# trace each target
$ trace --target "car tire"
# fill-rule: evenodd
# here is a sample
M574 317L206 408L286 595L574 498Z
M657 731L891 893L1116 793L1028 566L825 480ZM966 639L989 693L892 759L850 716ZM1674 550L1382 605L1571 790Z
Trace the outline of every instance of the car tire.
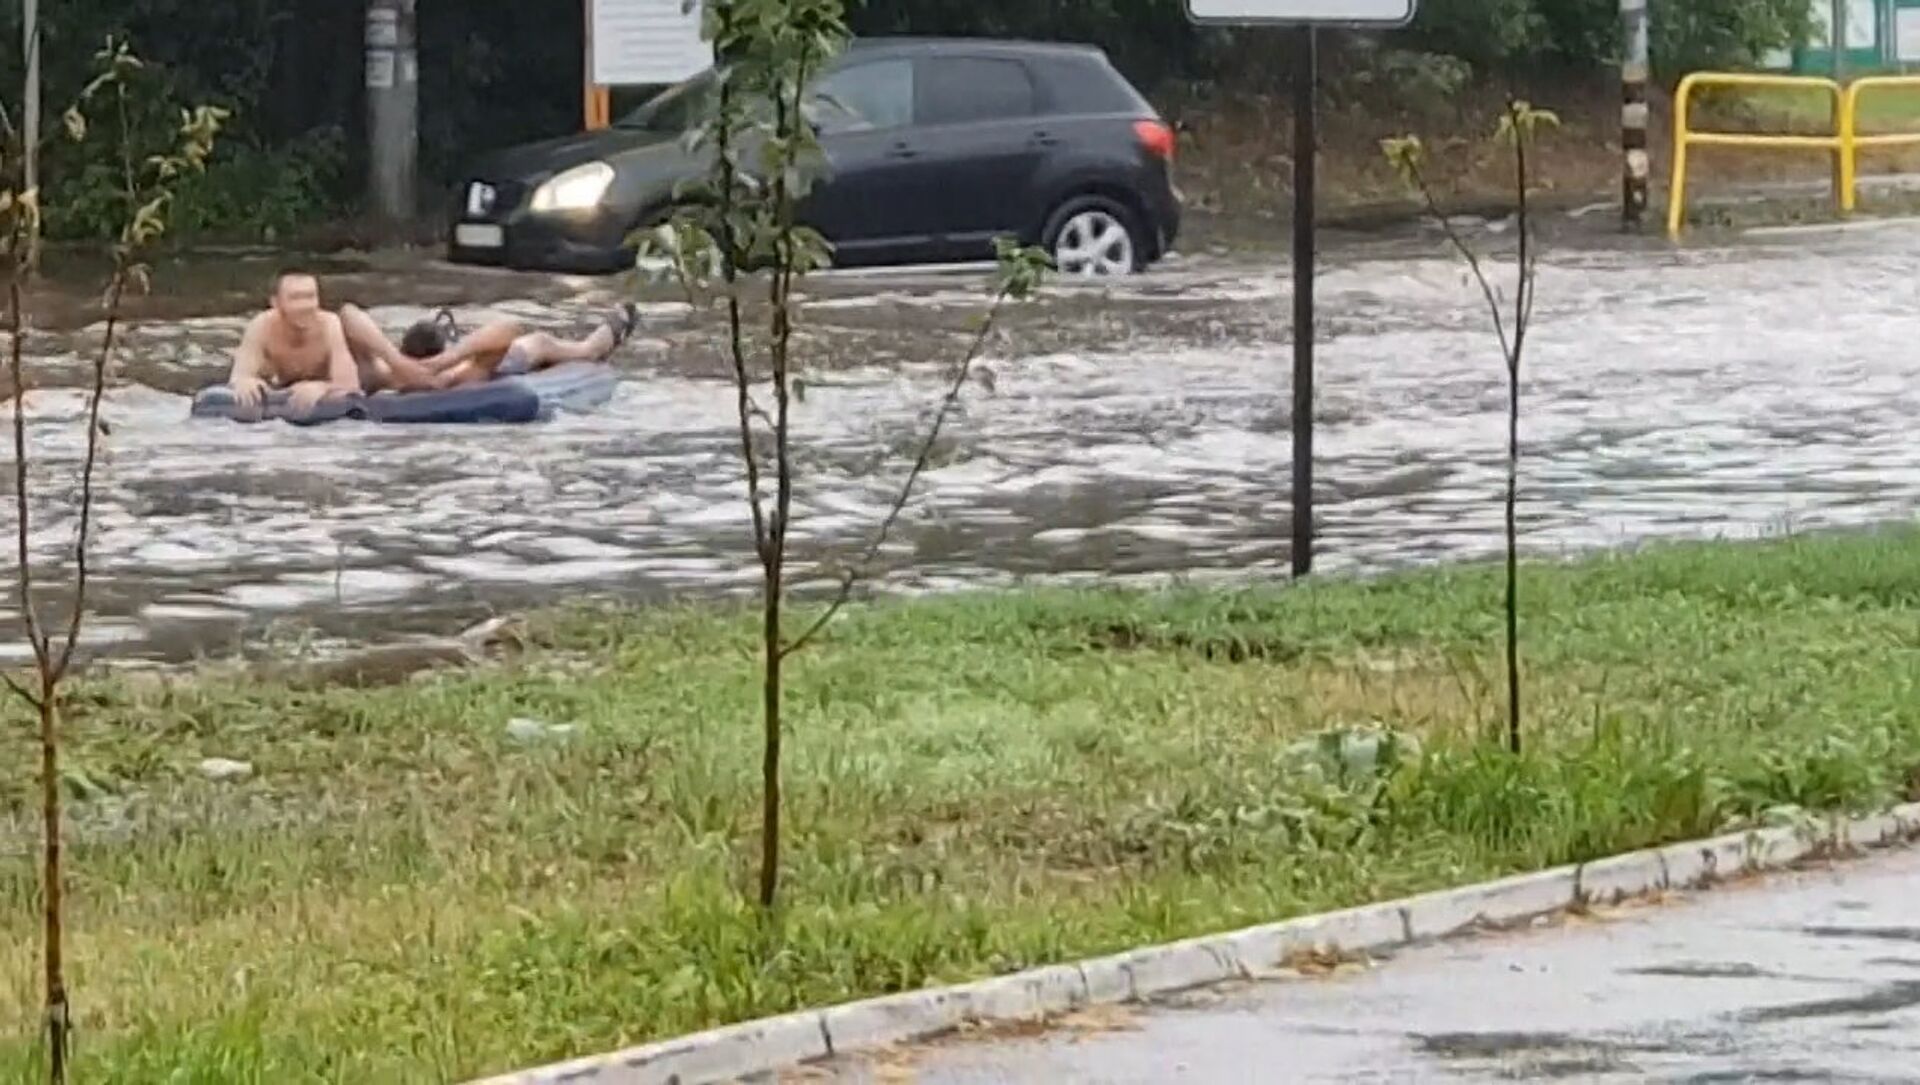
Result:
M1088 277L1108 277L1129 275L1143 270L1149 263L1151 240L1140 224L1139 215L1121 202L1106 196L1089 194L1068 198L1049 217L1042 235L1042 245L1061 274Z

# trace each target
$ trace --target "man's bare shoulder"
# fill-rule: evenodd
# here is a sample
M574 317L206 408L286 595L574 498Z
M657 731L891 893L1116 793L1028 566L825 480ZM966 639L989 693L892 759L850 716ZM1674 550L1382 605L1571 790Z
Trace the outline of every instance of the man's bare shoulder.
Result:
M278 315L272 308L259 311L248 320L245 326L245 335L250 338L264 340L273 338L280 329Z

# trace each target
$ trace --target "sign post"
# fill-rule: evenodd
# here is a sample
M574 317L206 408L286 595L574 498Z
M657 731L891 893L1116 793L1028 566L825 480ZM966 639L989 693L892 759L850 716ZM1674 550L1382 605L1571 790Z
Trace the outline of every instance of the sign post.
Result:
M41 102L40 41L38 10L38 0L23 0L22 19L24 74L22 129L24 188L31 193L38 188L38 168ZM38 269L39 231L36 227L27 239L27 266Z
M1317 53L1316 31L1321 27L1388 28L1407 25L1414 17L1416 0L1185 0L1190 20L1203 25L1291 27L1294 31L1293 92L1294 131L1293 182L1293 301L1292 522L1291 565L1294 578L1303 578L1311 572L1313 546L1314 310L1316 235L1315 191L1317 147L1316 114Z
M417 207L418 107L418 71L416 37L417 0L370 0L366 8L365 39L365 82L368 106L369 184L374 209L390 228L403 229L412 225Z
M703 0L585 0L585 38L586 50L585 127L591 130L607 127L611 122L608 88L615 86L654 86L678 83L713 65L712 43L702 40Z

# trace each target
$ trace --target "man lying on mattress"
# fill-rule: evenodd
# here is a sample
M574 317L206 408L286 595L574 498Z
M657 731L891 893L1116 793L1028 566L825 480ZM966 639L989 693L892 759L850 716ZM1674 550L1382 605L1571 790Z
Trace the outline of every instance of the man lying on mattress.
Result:
M362 387L341 317L322 309L318 280L311 274L293 269L276 273L271 286L270 307L249 321L236 352L229 380L237 406L244 409L258 408L270 385L290 389L290 402L296 410L307 411L328 395L359 393Z
M638 322L637 308L626 302L603 317L592 332L580 339L565 339L543 332L530 332L514 320L497 320L485 323L466 336L457 336L450 314L443 310L437 319L419 321L408 328L397 345L390 341L368 314L353 305L343 306L339 316L363 386L368 392L390 389L398 391L445 390L508 376L523 375L569 361L603 361L630 337Z
M540 332L529 333L512 321L493 321L454 343L449 319L416 323L396 347L364 311L349 304L335 314L323 309L316 276L292 269L274 276L269 308L249 322L235 356L229 379L237 408L259 407L269 387L288 388L293 409L305 412L327 396L383 390L415 391L444 389L537 370L571 360L603 360L629 337L637 324L637 310L629 303L609 314L591 334L580 340L565 340Z

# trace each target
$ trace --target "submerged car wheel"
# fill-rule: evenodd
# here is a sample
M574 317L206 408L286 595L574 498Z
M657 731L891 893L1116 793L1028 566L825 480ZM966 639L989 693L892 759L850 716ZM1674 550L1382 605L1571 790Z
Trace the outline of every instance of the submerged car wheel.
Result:
M1117 201L1102 196L1080 196L1067 201L1051 216L1043 241L1060 273L1091 278L1129 275L1143 268L1146 262L1147 243L1134 214Z

